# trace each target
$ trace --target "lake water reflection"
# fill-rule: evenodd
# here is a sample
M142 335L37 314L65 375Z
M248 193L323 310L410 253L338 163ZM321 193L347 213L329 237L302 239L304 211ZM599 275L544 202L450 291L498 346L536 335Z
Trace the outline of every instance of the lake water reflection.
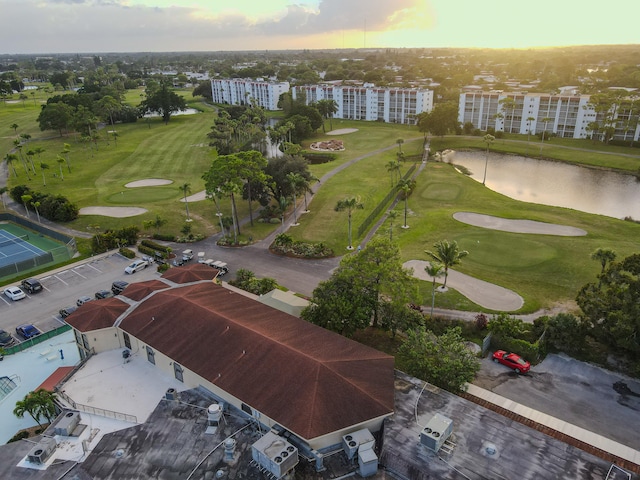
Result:
M533 203L570 208L588 213L599 214L617 218L631 217L640 220L640 182L633 176L561 163L517 156L489 153L485 185L489 188L514 199ZM483 177L486 157L484 152L453 152L445 157L447 162L464 166L472 172L472 177L481 183Z

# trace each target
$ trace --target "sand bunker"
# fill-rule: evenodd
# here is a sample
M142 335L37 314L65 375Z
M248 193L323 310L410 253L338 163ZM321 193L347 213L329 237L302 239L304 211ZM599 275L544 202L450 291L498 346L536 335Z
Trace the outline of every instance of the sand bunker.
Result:
M358 131L358 129L352 128L343 128L345 129L341 129L333 130L327 133L327 135L343 135L356 132Z
M568 236L586 236L587 232L578 228L563 225L553 224L529 220L519 220L507 219L481 214L466 212L457 212L452 216L458 221L475 226L485 228L515 233L538 234L545 235Z
M172 184L173 182L172 180L160 179L145 179L141 180L126 183L125 187L130 188L144 187L153 186L158 186Z
M206 191L202 191L195 194L191 195L187 197L187 201L190 202L201 201L206 199ZM184 197L183 197L179 200L184 203L185 201Z
M119 218L123 218L135 216L143 214L147 212L147 209L136 207L108 207L93 206L89 207L80 208L79 215L95 215Z

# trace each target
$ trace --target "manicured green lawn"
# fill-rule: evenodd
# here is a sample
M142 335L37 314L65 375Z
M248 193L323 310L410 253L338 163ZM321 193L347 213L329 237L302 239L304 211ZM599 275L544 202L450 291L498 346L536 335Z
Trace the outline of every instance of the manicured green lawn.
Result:
M595 278L600 266L588 257L598 247L613 248L620 258L637 251L640 225L597 215L585 214L571 210L518 202L491 191L445 164L430 162L417 180L416 188L409 199L408 229L402 229L405 203L399 202L393 233L405 259L428 259L424 252L440 239L455 240L470 253L456 269L473 276L512 289L525 298L524 313L574 298L580 287ZM30 101L0 105L0 145L7 153L13 146L14 133L10 125L17 122L19 133L30 133L33 137L23 151L40 146L46 151L35 163L47 162L45 187L40 170L30 181L17 163L18 178L10 178L9 185L26 184L35 190L64 195L80 206L140 206L150 210L144 215L122 219L99 216L82 216L68 226L83 231L138 225L159 215L170 221L160 232L177 234L184 224L185 208L178 186L189 182L193 194L205 188L201 178L215 155L206 138L214 119L215 111L183 91L189 105L204 111L198 115L174 116L166 126L157 118L117 126L117 145L111 137L107 145L105 128L96 151L72 135L59 137L57 132L40 132L36 122L39 106ZM404 139L402 149L407 156L422 154L423 137L415 127L369 122L335 120L332 129L357 128L357 132L335 137L345 141L346 150L334 162L310 167L317 178L354 158L366 157L325 182L309 207L311 212L300 216L300 225L288 231L295 239L326 242L339 255L347 253L347 213L333 210L339 199L357 196L365 209L353 211L352 225L354 246L363 240L356 235L358 226L389 191L392 179L385 165L396 159L398 138ZM620 154L640 154L636 149L613 147L607 148L613 155L599 153L603 147L587 141L553 139L544 144L543 156L562 160L636 172L640 159ZM452 218L457 211L468 211L518 219L527 219L574 226L590 232L584 237L563 237L506 233L465 225ZM193 232L211 235L219 229L213 201L189 202ZM540 144L534 139L528 143L525 136L495 141L490 150L538 155ZM485 149L481 137L431 138L432 151L444 149ZM481 309L453 291L438 296L437 307L476 310ZM263 238L279 226L258 223L242 228L243 238ZM154 187L125 188L126 183L147 178L169 179L173 184ZM62 179L56 158L66 143L70 144L71 173L62 163ZM431 283L416 282L416 293L426 305L430 304ZM127 101L136 106L140 101L142 90L127 92ZM238 200L239 216L247 216L247 202ZM230 215L229 201L223 198L220 204L225 215ZM379 234L390 235L388 221L379 229ZM304 146L312 141L329 137L320 132ZM591 151L570 150L562 146L587 149L594 147ZM404 173L411 164L407 162L401 168Z

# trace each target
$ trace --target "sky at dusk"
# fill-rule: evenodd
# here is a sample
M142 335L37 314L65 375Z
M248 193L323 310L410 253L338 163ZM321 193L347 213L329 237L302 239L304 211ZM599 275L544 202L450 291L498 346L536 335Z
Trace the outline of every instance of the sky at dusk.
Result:
M0 0L0 53L78 53L162 51L279 50L289 49L350 48L473 47L518 48L594 44L640 44L640 2L636 0L613 0L600 4L571 0L538 0L528 3L500 0L267 0Z

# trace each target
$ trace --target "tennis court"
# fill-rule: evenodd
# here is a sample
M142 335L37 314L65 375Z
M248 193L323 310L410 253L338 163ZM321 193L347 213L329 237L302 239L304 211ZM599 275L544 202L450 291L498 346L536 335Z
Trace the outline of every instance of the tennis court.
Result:
M45 236L41 233L21 227L11 223L0 223L0 278L12 276L48 265L64 261L70 258L70 254L66 245Z

